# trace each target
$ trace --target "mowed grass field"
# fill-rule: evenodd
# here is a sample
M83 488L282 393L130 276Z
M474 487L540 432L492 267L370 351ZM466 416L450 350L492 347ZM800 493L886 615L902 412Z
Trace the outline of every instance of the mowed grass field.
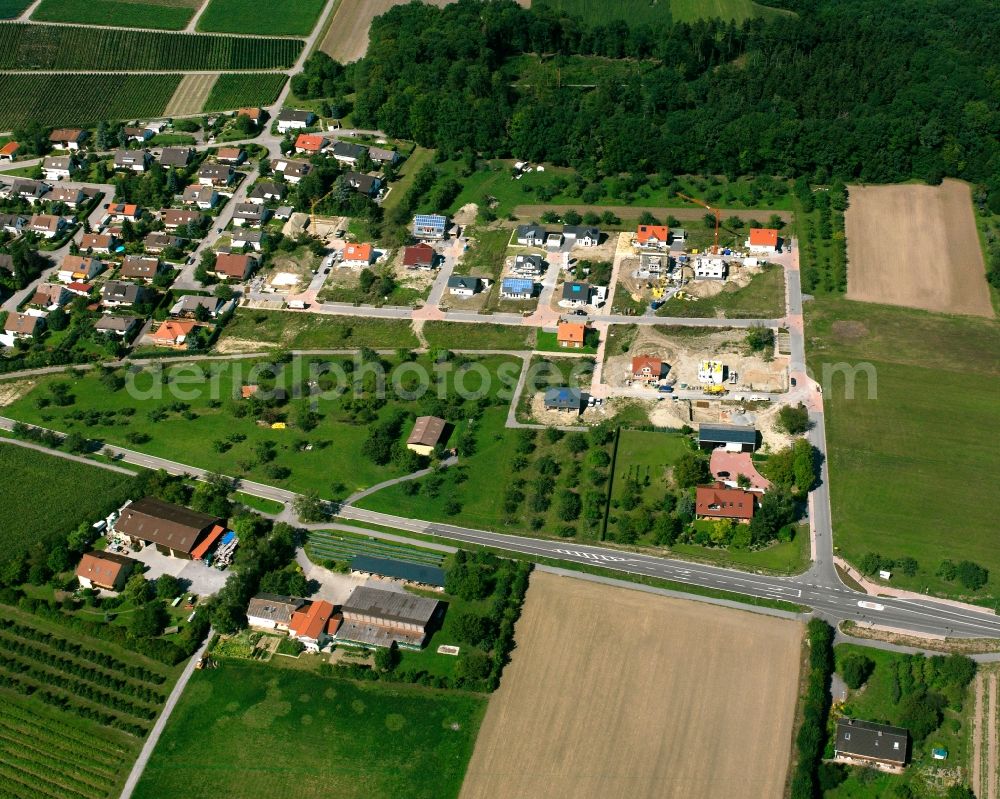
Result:
M687 436L677 434L623 429L620 435L612 487L612 498L620 498L624 491L624 484L629 479L636 479L643 487L643 498L651 500L660 500L670 487L666 479L668 470L679 456L690 449Z
M184 29L203 0L44 0L33 14L32 19L45 22L56 22L177 30Z
M517 644L499 689L491 699L460 799L603 799L607 797L682 799L781 798L789 762L797 694L802 628L800 624L689 601L677 600L536 571L532 576L524 610L516 628Z
M592 23L603 23L620 20L639 25L668 21L687 22L715 17L740 22L746 19L779 15L787 12L747 0L621 0L611 3L600 0L534 0L535 5L545 5L582 16Z
M971 560L991 570L988 586L972 596L1000 596L1000 551L996 546L996 520L991 501L991 477L1000 467L1000 453L996 446L997 410L1000 391L1000 329L996 322L972 317L949 317L925 312L826 298L809 303L806 348L813 376L824 385L835 542L843 556L855 562L869 551L893 558L910 556L918 560L919 572L911 578L897 571L892 578L893 585L951 595L966 594L960 585L935 576L942 559ZM847 396L843 376L827 381L823 371L836 364L869 365L877 380L874 398L869 398L867 382L860 369L853 400Z
M27 549L37 541L46 541L68 533L84 521L92 524L128 499L129 476L94 466L90 466L0 441L0 471L3 475L3 498L0 502L0 563L13 554Z
M249 348L258 351L276 347L295 349L327 349L368 347L383 348L416 347L419 343L408 320L349 318L281 311L264 311L244 309L238 311L221 336L217 348L220 352L245 351Z
M856 300L891 304L948 313L967 314L992 318L994 314L977 231L969 184L948 178L939 186L916 185L849 186L850 203L845 213L848 261L847 297Z
M280 0L276 2L262 3L258 0L210 0L207 7L198 21L198 29L203 31L278 36L307 36L312 31L325 4L325 0Z
M336 796L340 799L446 799L457 796L487 700L481 696L420 688L359 683L322 677L310 672L225 660L218 669L196 672L174 712L133 796L137 799L238 799L292 795L304 799Z

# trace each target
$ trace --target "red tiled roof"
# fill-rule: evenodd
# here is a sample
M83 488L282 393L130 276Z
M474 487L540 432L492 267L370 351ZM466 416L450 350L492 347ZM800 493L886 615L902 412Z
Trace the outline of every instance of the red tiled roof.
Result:
M20 148L20 144L15 141L10 141L5 144L0 150L0 155L8 156L9 155L14 155Z
M101 552L91 552L83 555L74 573L79 577L87 578L100 587L113 587L122 569L129 565L130 558Z
M659 376L662 372L662 360L652 356L637 356L632 359L632 371L633 375L640 375L646 367L651 371L653 375Z
M646 243L649 239L654 238L660 242L666 242L669 237L669 227L657 225L639 225L637 229L637 239L639 243Z
M328 602L320 600L312 602L305 611L297 611L293 613L289 627L297 636L317 640L324 631L333 614L333 605Z
M370 263L371 259L372 249L371 244L349 244L345 247L343 260L348 261L365 261Z
M298 135L295 142L295 148L313 152L318 152L326 145L326 139L320 135L303 133Z
M175 320L168 320L163 323L156 332L152 334L152 338L159 341L173 342L182 336L187 336L197 326L195 322L191 321Z
M224 527L220 525L215 525L204 539L192 550L191 555L192 559L201 559L207 553L209 549L225 531Z
M696 514L702 516L747 520L752 519L754 514L754 498L752 494L741 489L733 489L716 486L703 487L696 488Z
M749 238L751 246L760 246L777 247L778 231L774 229L751 228Z
M586 325L579 323L563 323L558 325L557 332L557 342L583 343L585 338Z
M435 252L433 248L423 242L416 245L405 247L403 262L404 266L413 266L433 263Z
M244 254L228 253L219 253L216 259L215 272L239 280L243 280L246 276L255 261L249 256Z

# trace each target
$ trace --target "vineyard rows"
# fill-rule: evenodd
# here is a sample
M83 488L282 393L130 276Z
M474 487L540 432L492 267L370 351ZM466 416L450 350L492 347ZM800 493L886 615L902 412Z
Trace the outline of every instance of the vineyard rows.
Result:
M0 28L0 70L127 70L131 72L145 70L206 70L279 69L293 66L304 44L296 39L200 35L115 29L86 28L69 25L52 26L21 23L1 23Z
M243 107L261 107L271 105L277 98L287 78L284 74L270 73L242 73L240 74L224 74L219 76L202 110L204 112L226 111Z

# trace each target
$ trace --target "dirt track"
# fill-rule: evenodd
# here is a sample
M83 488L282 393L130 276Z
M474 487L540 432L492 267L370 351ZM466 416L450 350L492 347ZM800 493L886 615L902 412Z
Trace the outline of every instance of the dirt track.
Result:
M1000 690L1000 673L994 667L981 667L973 685L974 689L974 711L972 719L972 749L970 755L971 786L976 796L982 799L997 799L1000 788L1000 711L998 707L998 690Z
M517 626L517 645L499 690L492 697L461 794L461 799L564 799L664 798L715 799L781 797L790 756L802 630L797 623L538 572L533 575L523 616Z
M164 113L165 116L185 116L199 114L209 97L212 89L219 78L219 73L213 74L192 74L184 76L180 82Z
M946 179L941 186L905 185L849 187L850 204L845 214L848 258L848 298L944 312L994 317L985 275L985 268L974 219L969 186L959 181Z

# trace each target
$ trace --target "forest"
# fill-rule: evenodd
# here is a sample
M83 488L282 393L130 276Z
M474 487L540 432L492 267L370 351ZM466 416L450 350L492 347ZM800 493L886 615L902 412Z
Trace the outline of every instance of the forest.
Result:
M805 176L823 184L831 179L890 182L916 178L935 183L951 175L987 187L991 209L1000 212L1000 75L994 44L1000 34L1000 6L987 0L784 0L774 3L797 13L736 24L717 20L662 25L588 24L582 19L545 7L522 9L511 0L463 0L440 9L426 4L399 5L373 22L368 56L343 68L321 55L312 57L293 85L297 95L353 104L353 122L360 127L375 127L454 157L466 151L574 166L588 178L630 172L644 173ZM560 63L615 58L615 69L593 69L594 85L562 85ZM527 54L536 54L554 77L550 80L518 80Z

